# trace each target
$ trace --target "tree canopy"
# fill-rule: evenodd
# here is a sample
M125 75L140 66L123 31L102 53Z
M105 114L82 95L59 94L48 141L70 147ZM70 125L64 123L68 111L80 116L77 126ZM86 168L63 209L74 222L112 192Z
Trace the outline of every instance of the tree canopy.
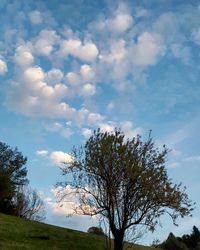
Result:
M25 166L27 159L27 158L23 156L21 152L19 152L17 148L13 149L8 145L2 142L0 142L0 212L8 213L12 213L13 206L12 205L12 200L18 188L28 183L27 176L27 170Z
M157 149L150 134L144 143L139 135L133 138L127 139L122 131L118 129L111 133L107 132L102 132L99 128L87 141L84 147L78 148L74 148L71 153L73 161L66 163L62 170L63 176L68 176L66 180L57 184L64 188L69 184L79 198L79 203L74 209L75 213L79 213L87 215L99 215L106 220L114 238L114 250L123 250L123 242L128 230L135 232L136 225L143 225L153 231L157 224L161 215L168 213L171 217L174 223L175 223L178 216L185 216L190 214L192 210L192 204L181 184L173 184L167 174L165 166L168 150L164 145L161 151ZM66 194L61 192L60 195L61 200L65 199Z

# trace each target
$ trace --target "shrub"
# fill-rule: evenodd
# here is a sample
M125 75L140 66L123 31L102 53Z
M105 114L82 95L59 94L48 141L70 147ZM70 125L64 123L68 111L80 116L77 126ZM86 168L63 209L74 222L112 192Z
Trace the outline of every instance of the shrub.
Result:
M170 233L166 241L160 245L161 248L169 250L188 250L187 246L182 242L175 237L172 233Z
M87 232L90 233L98 235L105 236L105 233L104 233L102 228L100 227L90 227Z

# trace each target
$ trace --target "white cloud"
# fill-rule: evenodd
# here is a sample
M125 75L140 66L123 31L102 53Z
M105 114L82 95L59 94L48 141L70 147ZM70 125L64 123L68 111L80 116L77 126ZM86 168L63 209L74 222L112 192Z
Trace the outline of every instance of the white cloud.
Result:
M92 83L87 81L96 81L95 76L95 72L91 66L87 64L83 64L78 71L74 72L68 72L66 75L65 80L66 84L70 85L71 95L76 96L74 95L78 95L86 97L93 95L96 93L96 86Z
M141 134L141 128L139 127L134 128L136 127L134 127L132 122L130 121L125 121L120 123L121 127L121 128L124 133L126 137L131 139L139 134Z
M94 95L96 91L96 90L95 86L89 83L85 84L84 84L81 90L81 95L85 97Z
M111 122L107 123L101 123L100 126L99 126L102 132L114 132L115 128L115 124L114 124Z
M92 132L92 130L87 128L83 128L82 131L82 135L87 139L91 136Z
M60 69L54 68L52 69L46 73L45 80L46 80L48 84L53 85L57 84L55 83L60 83L60 80L61 82L64 76L63 72Z
M76 85L75 86L81 83L81 79L79 75L80 74L78 74L74 72L69 72L68 74L67 72L66 78L67 82L72 85Z
M115 17L113 18L115 19L111 19L107 20L107 25L110 31L111 30L113 32L118 33L122 33L124 32L131 27L133 23L133 19L131 15L127 13L117 13Z
M97 46L91 41L85 41L83 44L80 39L67 39L69 40L65 40L61 41L60 46L59 55L63 57L70 55L84 61L90 62L95 61L99 52Z
M55 187L51 189L51 191L53 195L53 197L48 197L45 199L47 203L53 211L54 214L64 216L68 215L73 214L74 210L75 207L78 202L78 198L72 187L69 185L68 184L65 188L61 187ZM66 197L65 198L61 203L60 201L61 196L62 196Z
M42 30L37 38L36 38L34 46L34 51L35 49L36 54L45 56L49 56L52 52L54 49L54 45L59 42L59 36L57 35L55 30L49 30L46 29Z
M100 58L101 60L106 62L112 64L116 62L119 62L124 59L127 53L127 51L125 47L126 43L124 39L118 39L120 40L111 41L110 46L110 52L108 53L104 53L100 55Z
M34 58L30 50L27 46L22 45L17 47L16 52L14 56L14 61L20 66L26 66L24 67L31 66L34 62Z
M37 25L42 23L43 19L41 12L37 10L29 12L29 14L28 15L30 20L32 24Z
M40 67L31 67L27 68L24 72L24 77L25 81L33 83L34 82L39 82L44 80L45 75L43 69Z
M49 152L46 150L37 150L36 153L37 155L42 156L47 156Z
M98 113L90 113L88 116L88 122L91 124L98 124L104 120L104 117L102 116Z
M102 18L92 23L91 28L96 30L99 32L105 32L119 35L123 33L132 27L133 23L133 17L129 14L127 6L124 4L120 4L118 8L114 11L113 15L109 18Z
M159 56L163 56L165 53L165 47L162 40L161 36L157 34L153 34L148 32L143 32L138 38L137 43L132 46L132 48L131 55L133 64L138 65L152 65L156 63Z
M50 154L50 158L51 158L55 165L62 166L62 164L67 163L72 163L73 161L73 157L69 154L62 151L55 151Z
M4 60L0 59L0 75L3 75L8 71L6 62Z
M83 65L82 65L80 69L80 73L82 77L83 80L86 81L90 81L94 79L95 75L95 73L93 69L90 65L85 64Z
M62 136L66 138L69 138L73 133L72 129L69 126L68 128L69 121L66 125L65 127L63 124L62 124L58 122L53 122L55 123L43 123L43 126L47 131L59 133Z

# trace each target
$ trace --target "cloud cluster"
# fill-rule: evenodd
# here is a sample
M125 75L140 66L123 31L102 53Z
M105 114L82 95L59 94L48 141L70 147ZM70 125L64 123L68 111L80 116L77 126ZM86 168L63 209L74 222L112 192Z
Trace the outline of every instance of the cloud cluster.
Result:
M114 12L111 17L107 18L102 18L96 21L94 21L91 25L91 27L99 32L110 32L114 34L114 35L118 35L123 33L129 29L130 29L133 24L133 18L129 12L127 6L124 4L120 4L116 10Z
M69 40L65 40L61 41L60 48L60 49L58 52L59 55L63 57L66 57L70 55L83 61L90 62L94 61L97 57L99 52L97 46L91 41L87 41L83 42L79 39L67 39Z
M103 130L113 131L113 127L121 127L130 138L135 134L132 122L114 121L107 117L95 101L94 96L104 101L104 88L108 83L114 91L130 93L134 88L135 82L144 83L148 77L147 72L149 67L155 66L165 56L172 56L186 63L190 63L191 53L189 46L185 45L186 37L180 36L180 19L172 12L160 13L152 22L150 26L145 18L151 17L145 8L136 9L133 13L126 4L121 3L106 15L102 14L89 23L86 30L74 30L66 23L58 28L50 17L51 12L48 19L49 25L45 28L47 12L36 9L27 12L20 22L28 18L34 30L26 39L18 34L14 52L12 56L14 67L14 73L7 96L6 103L9 109L27 116L53 119L45 127L47 131L57 132L63 136L68 137L73 134L72 129L62 124L70 121L79 128L84 137L88 137L91 133L92 127L99 127ZM199 30L197 26L191 32L190 36L197 45L199 40ZM6 74L7 66L4 60L0 58L0 74ZM16 31L10 29L9 41L13 41L12 37L16 36ZM114 110L111 104L109 110Z
M36 151L36 155L40 156L41 157L48 157L55 166L57 166L62 167L64 163L65 164L69 164L73 162L73 157L68 153L66 153L62 151L55 151L49 152L49 151L45 149L41 149Z

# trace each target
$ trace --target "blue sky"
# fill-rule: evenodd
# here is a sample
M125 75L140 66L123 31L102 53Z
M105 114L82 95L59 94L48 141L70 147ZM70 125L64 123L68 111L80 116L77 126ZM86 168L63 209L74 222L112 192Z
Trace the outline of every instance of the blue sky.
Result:
M170 177L176 182L182 182L187 186L188 194L197 204L193 217L180 220L178 228L173 226L169 218L164 217L162 221L163 227L158 229L154 235L148 233L141 242L150 243L155 238L163 239L171 230L176 234L188 233L194 225L200 226L199 170L200 158L200 106L200 8L199 1L146 0L142 1L93 1L85 0L63 1L4 1L0 2L1 19L0 48L0 140L7 143L13 147L17 146L28 158L28 176L31 185L41 193L48 209L47 222L84 230L97 221L79 217L65 218L66 211L70 211L69 204L60 208L56 207L54 195L56 182L60 180L60 161L71 159L69 153L74 145L82 145L94 129L99 127L104 131L111 131L116 127L121 127L128 138L140 133L145 139L150 129L158 146L165 144L171 149L166 166Z

